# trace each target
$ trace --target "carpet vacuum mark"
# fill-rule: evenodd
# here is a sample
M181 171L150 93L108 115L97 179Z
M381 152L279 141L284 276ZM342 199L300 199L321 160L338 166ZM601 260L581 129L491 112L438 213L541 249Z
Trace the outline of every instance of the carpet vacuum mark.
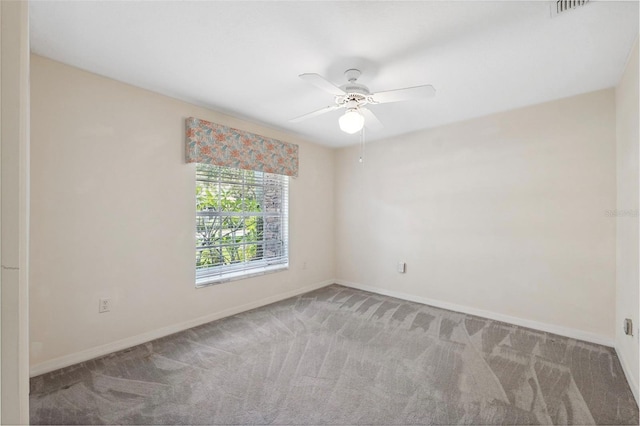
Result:
M31 378L30 414L32 424L271 424L294 425L317 424L345 425L360 424L408 425L579 424L638 424L638 409L613 349L526 328L334 285L300 296L213 322L94 360Z

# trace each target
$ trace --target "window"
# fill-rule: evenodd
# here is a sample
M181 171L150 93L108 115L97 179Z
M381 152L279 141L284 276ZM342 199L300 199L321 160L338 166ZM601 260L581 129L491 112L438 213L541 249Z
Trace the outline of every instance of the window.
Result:
M231 280L288 268L288 176L203 164L197 164L196 169L196 286Z

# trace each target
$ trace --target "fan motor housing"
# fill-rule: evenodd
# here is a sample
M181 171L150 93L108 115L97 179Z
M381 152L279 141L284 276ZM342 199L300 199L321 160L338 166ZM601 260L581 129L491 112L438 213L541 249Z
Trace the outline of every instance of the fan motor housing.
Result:
M362 105L366 104L370 93L369 89L365 86L357 83L353 81L339 87L346 92L346 95L338 96L336 98L336 102L339 104L343 104L351 101L357 103L358 105Z
M362 75L360 70L353 68L345 71L344 75L349 82L339 87L347 94L335 97L338 105L342 105L350 103L360 106L369 103L370 92L368 88L364 85L357 83L357 79Z

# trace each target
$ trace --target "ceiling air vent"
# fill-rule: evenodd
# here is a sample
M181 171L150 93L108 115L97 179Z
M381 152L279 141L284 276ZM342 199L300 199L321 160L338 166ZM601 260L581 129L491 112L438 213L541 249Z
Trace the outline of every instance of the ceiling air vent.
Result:
M590 0L556 0L558 1L552 2L551 9L552 16L556 16L563 13L577 8L586 5Z

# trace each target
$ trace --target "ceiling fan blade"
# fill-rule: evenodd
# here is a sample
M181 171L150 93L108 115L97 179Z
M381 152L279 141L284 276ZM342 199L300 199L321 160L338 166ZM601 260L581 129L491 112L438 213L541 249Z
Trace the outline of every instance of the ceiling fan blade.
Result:
M302 79L308 82L322 90L337 96L346 95L346 92L341 89L333 84L323 77L318 74L312 73L306 73L298 76Z
M310 118L318 116L337 109L341 108L343 106L335 105L331 105L333 106L328 106L318 110L303 115L289 120L289 122L296 123L303 121Z
M375 93L371 96L375 103L386 103L417 99L431 97L435 96L435 90L433 86L429 85L424 85L420 86L406 88Z
M365 120L365 126L373 131L377 131L382 130L383 126L382 124L370 109L362 107L359 110L363 116Z

